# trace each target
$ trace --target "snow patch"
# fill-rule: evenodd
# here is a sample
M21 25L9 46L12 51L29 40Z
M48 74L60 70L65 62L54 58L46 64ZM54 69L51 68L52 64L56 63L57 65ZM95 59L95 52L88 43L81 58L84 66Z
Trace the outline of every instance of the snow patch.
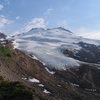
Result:
M29 78L28 80L31 82L36 83L40 83L40 81L38 79L34 78Z
M45 63L39 59L34 55L29 56L33 59L37 60L43 64L45 67L46 63Z
M46 71L50 73L51 74L55 74L55 72L51 71L46 67L45 66Z
M18 43L15 41L13 41L14 48L13 49L19 48L17 47L19 46Z
M22 78L23 80L27 80L27 78Z
M0 41L4 41L6 39L2 38L1 37Z
M3 42L0 42L2 44L6 44L6 41L1 41Z
M73 83L71 83L72 85L76 87L80 87L80 85Z
M44 87L44 85L42 84L40 84L37 86Z
M49 94L51 93L47 90L45 88L43 92L47 94Z
M39 59L35 56L32 57L32 58L39 61Z
M95 92L97 90L95 89L89 89L85 88L85 90L91 92Z

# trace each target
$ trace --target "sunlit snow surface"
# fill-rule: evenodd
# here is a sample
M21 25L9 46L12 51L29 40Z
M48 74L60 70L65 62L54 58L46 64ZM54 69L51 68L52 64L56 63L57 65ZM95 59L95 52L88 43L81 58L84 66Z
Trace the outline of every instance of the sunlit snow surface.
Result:
M13 45L14 43L14 48L17 48L23 51L27 51L27 52L31 53L43 62L50 68L64 69L75 66L79 66L79 61L69 57L66 57L61 51L64 49L68 49L74 52L75 51L77 51L81 49L81 47L79 47L77 43L81 42L82 41L86 42L87 43L94 44L98 45L99 43L98 41L88 40L90 39L85 39L81 37L79 37L68 31L61 28L49 29L46 30L41 28L36 28L29 31L29 32L17 35L14 35L16 36L10 38L14 39Z

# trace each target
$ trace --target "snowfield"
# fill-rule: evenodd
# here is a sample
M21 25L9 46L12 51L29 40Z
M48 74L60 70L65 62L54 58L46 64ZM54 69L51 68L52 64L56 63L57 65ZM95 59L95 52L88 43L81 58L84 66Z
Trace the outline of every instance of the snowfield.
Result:
M29 81L35 83L40 83L40 81L38 79L34 78L29 78Z
M61 51L65 49L67 49L74 52L79 52L77 51L81 49L81 48L77 43L81 42L82 41L86 43L98 45L100 44L100 41L93 40L87 39L77 36L71 32L67 30L60 27L59 28L49 29L35 28L31 30L28 32L20 34L18 34L12 37L10 37L10 39L14 39L13 44L14 44L14 48L20 49L20 50L29 52L30 53L31 53L42 62L44 62L46 66L50 67L48 68L53 68L66 70L66 68L77 66L79 66L81 62L72 58L68 57L65 56Z

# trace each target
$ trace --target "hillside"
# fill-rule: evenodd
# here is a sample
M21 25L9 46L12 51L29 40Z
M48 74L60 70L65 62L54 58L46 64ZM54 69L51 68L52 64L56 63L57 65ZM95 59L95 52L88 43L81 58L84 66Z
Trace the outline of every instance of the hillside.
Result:
M100 98L100 83L99 79L100 73L100 69L96 66L97 61L94 62L94 64L88 61L85 61L88 63L80 63L80 66L76 66L70 67L65 70L65 68L62 68L58 69L51 66L48 67L47 64L42 61L35 56L34 56L32 52L27 51L27 50L23 52L23 50L18 48L19 49L15 49L15 45L14 47L13 44L14 42L12 40L8 41L6 40L7 42L3 44L1 41L0 48L0 76L1 82L4 81L13 82L21 82L28 90L32 90L28 94L32 93L30 96L31 99L30 99L26 97L26 100L91 100L99 100ZM66 55L66 54L70 54L66 56L73 57L73 59L77 59L72 56L73 53L69 53L73 51L60 51ZM92 44L89 44L88 50L92 50L89 47L91 46L92 48ZM16 94L13 100L17 100L15 98L17 98L16 96ZM86 49L83 44L81 43L85 50ZM98 45L94 46L93 44L93 47L99 47ZM78 59L78 60L83 61L83 60ZM6 83L4 86L6 87Z

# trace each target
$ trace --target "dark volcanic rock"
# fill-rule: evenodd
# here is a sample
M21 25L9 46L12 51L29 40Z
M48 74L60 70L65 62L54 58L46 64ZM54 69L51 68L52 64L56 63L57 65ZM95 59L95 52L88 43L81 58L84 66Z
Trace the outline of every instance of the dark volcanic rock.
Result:
M63 53L68 56L76 59L82 61L92 63L99 63L100 61L100 46L97 46L93 44L89 44L81 42L78 43L78 44L81 48L78 52L74 54L74 52L73 51L65 50L64 49Z
M0 34L0 40L1 38L5 39L7 36L5 34L1 33Z

